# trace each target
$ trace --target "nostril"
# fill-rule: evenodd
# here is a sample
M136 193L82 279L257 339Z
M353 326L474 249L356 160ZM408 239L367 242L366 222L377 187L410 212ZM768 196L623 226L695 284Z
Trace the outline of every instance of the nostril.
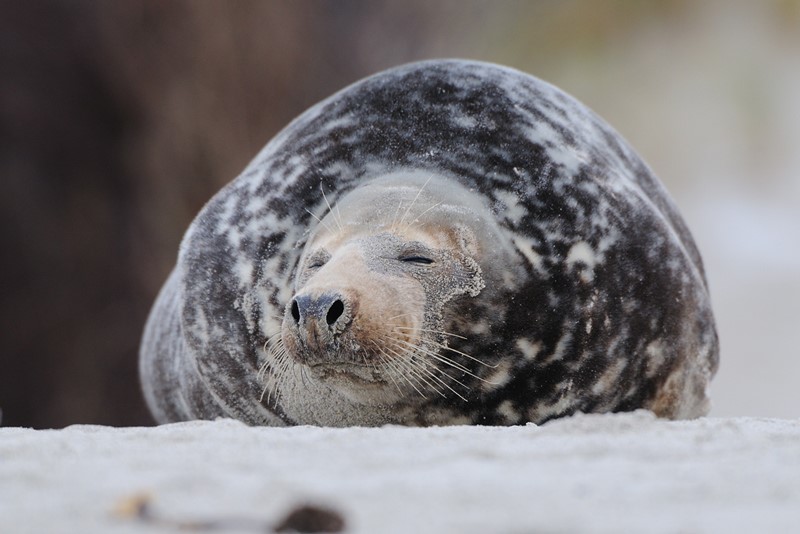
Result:
M296 300L295 299L292 303L291 308L291 313L296 323L300 323L300 317L299 308Z
M339 318L343 314L344 310L344 305L341 300L337 299L330 307L327 313L326 317L326 321L329 326L333 325Z

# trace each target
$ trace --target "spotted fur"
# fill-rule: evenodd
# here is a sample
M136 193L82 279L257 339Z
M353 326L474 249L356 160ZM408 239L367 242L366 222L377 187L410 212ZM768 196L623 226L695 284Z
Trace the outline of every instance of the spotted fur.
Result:
M210 200L191 225L181 245L178 261L156 302L147 325L141 349L141 375L148 404L159 422L223 416L261 425L324 424L502 424L537 423L578 412L609 412L649 408L668 418L696 417L708 411L706 388L718 365L718 342L701 259L688 230L663 186L619 134L584 106L555 87L518 71L485 63L452 60L417 63L388 70L354 84L306 111L273 139L240 175ZM264 385L256 375L267 356L262 347L280 328L284 310L292 297L294 276L310 230L333 202L360 185L400 169L450 176L481 197L516 250L514 284L495 288L491 303L479 306L466 296L445 310L445 323L462 336L453 346L490 364L484 367L466 359L460 363L483 381L464 374L458 378L471 386L466 398L434 396L398 406L354 407L335 399L325 399L326 390L310 387L306 393L315 400L302 415L289 415L277 396L262 397Z

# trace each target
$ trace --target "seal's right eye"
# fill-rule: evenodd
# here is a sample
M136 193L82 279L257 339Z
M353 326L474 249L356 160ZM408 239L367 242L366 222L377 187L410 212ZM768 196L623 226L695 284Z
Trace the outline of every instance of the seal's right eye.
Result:
M420 265L429 265L434 263L434 256L433 251L423 244L418 242L412 242L406 244L401 250L397 259L402 262Z
M401 257L400 260L407 263L411 263L427 265L431 264L434 262L432 259L422 256L417 256L413 256Z

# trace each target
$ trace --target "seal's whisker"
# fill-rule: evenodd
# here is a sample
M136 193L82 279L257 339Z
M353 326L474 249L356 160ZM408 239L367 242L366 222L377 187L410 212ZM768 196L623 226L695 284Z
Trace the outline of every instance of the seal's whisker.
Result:
M267 404L271 402L272 397L276 392L276 401L279 396L279 387L282 382L283 373L281 369L281 360L285 356L282 354L276 356L277 363L274 368L275 372L270 375L268 380L266 373L266 367L262 379L264 383L264 387L258 402L263 402L265 394L267 397Z
M448 373L434 366L431 367L440 373L468 390L471 388L465 384ZM404 341L387 335L383 335L382 339L390 343L397 348L400 348L397 343ZM401 349L407 352L412 352L416 350L419 346L408 342L404 342L407 346L411 347L411 350L404 348ZM427 365L429 363L422 361Z
M437 360L444 364L454 368L482 382L492 385L498 385L498 384L480 377L467 369L467 368L444 355L424 348L420 346L415 349ZM398 339L398 343L414 346L407 342Z
M421 390L420 387L422 387L421 381L417 373L415 373L410 369L403 356L394 350L387 348L388 352L393 354L397 357L392 359L393 363L396 367L402 378L423 398L428 398Z
M257 380L263 380L270 363L270 359L269 358L272 351L277 347L282 348L281 333L279 330L278 332L268 337L262 347L262 350L265 355L265 359L259 368L257 374Z
M274 355L275 351L279 349L280 345L280 332L278 332L268 337L262 346L261 349L264 354L264 362L260 365L256 374L256 378L260 381L265 379L268 367L270 367L271 359Z
M391 320L410 315L416 315L413 313L405 313L397 315L391 317L387 319L387 321L391 321Z
M450 380L461 386L467 390L471 390L471 387L467 385L447 372L437 367L432 365L428 362L423 360L425 364Z
M286 348L283 346L281 338L276 336L271 336L267 343L272 343L269 348L268 358L259 370L258 378L265 384L258 402L263 402L265 394L267 398L267 404L272 404L273 394L276 401L280 398L280 394L287 374L289 369L293 364ZM268 379L267 374L268 370L273 370Z
M467 398L465 397L444 381L444 380L437 376L426 366L421 368L425 372L434 379L441 384L448 390L465 402L467 402Z
M489 364L471 355L448 346L448 345L438 342L434 340L430 340L430 343L436 346L441 349L450 351L465 357L485 367L492 369L497 368L499 364Z
M390 231L394 232L396 228L397 221L397 217L402 207L403 203L402 198L399 202L394 215L392 219L390 227Z
M404 393L395 379L392 372L388 372L386 373L400 394L403 395ZM388 362L387 356L383 352L379 356L381 361L386 367L390 367L390 371L394 369ZM395 374L398 371L394 370Z
M339 207L339 206L338 202L335 206L336 210L336 213L340 223L340 228L342 227L341 222L342 224L343 220Z
M428 329L421 328L389 324L386 325L399 330L415 330L428 333L440 334L446 336L454 337L463 340L469 340L466 337L456 334L440 330Z
M446 376L469 390L470 388L461 382L442 370L430 365L424 358L420 358L418 368L424 372L433 379L449 390L454 394L466 402L467 400L464 396L459 393L448 384L441 377L436 375L433 371L434 370Z
M329 225L316 215L306 208L305 211L308 213L321 224L327 229L330 233L335 234L335 233Z
M431 175L419 190L417 194L408 207L405 212L398 224L398 226L402 226L403 223L406 217L418 199L425 188L434 176Z
M408 376L409 372L415 379L419 385L419 377L417 373L415 373L409 368L405 358L401 354L394 350L388 347L384 349L398 357L392 361L397 365L400 371L406 371L406 373L401 373L400 377L403 377L420 396L427 399L427 397Z
M412 350L432 357L464 373L470 373L470 371L465 367L449 358L445 357L438 353L424 347L401 340L397 340L397 343L407 346Z
M327 205L329 213L331 213L334 220L339 228L340 232L343 232L343 227L340 220L336 216L325 194L324 189L320 183L320 189L322 193L324 199Z
M282 349L278 356L279 360L275 381L268 400L271 399L272 394L275 394L276 401L280 398L286 379L290 369L294 367L294 362L285 348L281 347Z
M410 351L410 358L404 358L402 362L408 365L409 370L414 369L422 372L428 375L434 380L453 392L455 394L462 398L464 398L455 391L440 377L435 375L430 369L428 364L425 359L419 357L416 359L413 358L414 352ZM445 397L444 392L434 384L431 383L422 376L418 375L424 382L442 396ZM395 339L384 336L383 339L388 342L393 344L394 348L400 348L399 346L393 343ZM435 370L441 371L434 367ZM453 379L448 374L447 376ZM405 351L404 352L409 353L409 351Z
M298 366L302 369L300 369L301 381L305 389L309 389L308 382L311 382L310 376L309 378L307 374L308 370L307 367L303 365L304 366Z
M263 402L266 393L267 399L267 404L270 404L274 394L276 402L280 396L280 386L283 381L283 373L278 372L271 376L271 383L266 381L258 402Z
M274 334L266 338L265 342L262 346L262 351L267 352L268 350L268 346L275 342L275 339L277 339L281 336L281 332L279 331Z
M389 372L386 373L394 384L400 394L403 395L404 393L395 379L392 372L400 374L397 369L394 365L390 360L381 346L375 341L371 341L376 347L379 351L378 356L381 362L384 366L389 368Z
M393 376L397 376L410 383L407 377L405 377L401 370L393 360L385 351L381 350L381 358L384 363L390 368L391 373L389 373L390 378L395 385L401 393L401 394L405 395L405 394L397 381Z
M263 403L263 401L268 389L270 389L269 384L265 384L259 397L259 403ZM267 403L269 404L270 397L267 397Z
M446 344L445 344L432 339L426 340L439 348L453 352L465 357L481 365L492 369L497 368L498 364L490 364L467 353L458 350L451 347ZM408 327L396 325L388 325L399 330L413 330L453 337L463 340L469 340L466 337L440 330L427 329L412 327Z
M423 373L425 369L421 367L419 359L415 360L413 358L409 358L402 362L406 370L414 376L421 382L427 386L427 388L433 391L439 395L446 398L446 396L442 390L434 383L427 379Z
M443 204L443 200L431 206L417 216L407 225L407 229L412 227L416 224L418 224L422 221L420 219L428 212L434 209Z

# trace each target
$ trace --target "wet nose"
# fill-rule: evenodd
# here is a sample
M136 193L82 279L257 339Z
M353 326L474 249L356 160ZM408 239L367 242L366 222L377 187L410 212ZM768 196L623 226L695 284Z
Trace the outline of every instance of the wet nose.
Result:
M291 303L290 312L295 324L299 326L313 322L322 325L323 320L333 331L343 326L343 319L346 306L345 305L346 299L338 293L334 292L330 292L317 295L300 295L295 297Z

